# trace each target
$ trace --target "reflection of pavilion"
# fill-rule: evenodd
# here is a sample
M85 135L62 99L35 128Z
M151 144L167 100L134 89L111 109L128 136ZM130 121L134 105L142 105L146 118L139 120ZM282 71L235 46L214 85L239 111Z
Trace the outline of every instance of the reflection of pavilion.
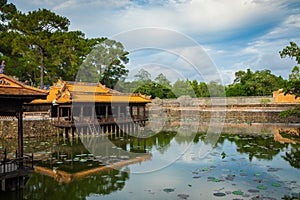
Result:
M151 154L145 154L147 155L137 157L122 161L103 166L100 166L96 168L84 170L79 172L73 173L66 172L58 169L50 169L45 167L35 166L34 165L35 172L54 178L57 182L62 183L69 183L75 180L79 179L102 172L111 170L115 169L119 169L122 167L132 164L137 163L151 159Z
M131 132L137 127L133 124L143 124L147 121L146 104L151 102L150 98L140 94L124 94L106 87L100 83L92 83L74 82L58 81L55 85L51 87L47 100L39 100L33 101L32 105L47 105L51 107L51 115L54 119L54 125L61 128L64 128L66 133L74 133L77 127L77 133L85 133L89 134L118 132L121 130L124 132Z
M154 147L161 150L169 147L171 140L175 137L176 133L168 133L162 132L147 138L139 138L128 135L118 138L112 135L108 136L104 135L96 135L92 136L88 135L81 135L80 138L69 138L69 140L63 140L65 145L56 145L56 150L49 155L54 159L48 157L43 159L41 156L42 162L37 162L35 165L35 172L54 178L58 183L69 183L93 175L114 169L120 169L131 164L140 163L148 160L152 158L152 154L148 152Z
M128 165L142 162L152 158L152 154L148 153L136 153L130 150L124 149L110 141L110 136L102 135L96 135L92 136L88 135L81 135L80 138L70 138L66 141L65 138L61 138L55 146L54 151L50 149L45 149L43 153L39 153L34 157L39 159L36 160L34 168L37 173L51 177L60 184L65 183L71 183L75 181L79 181L84 178L87 178L91 176L97 176L97 174L105 173L112 170L119 170ZM122 141L128 141L128 139L123 138Z

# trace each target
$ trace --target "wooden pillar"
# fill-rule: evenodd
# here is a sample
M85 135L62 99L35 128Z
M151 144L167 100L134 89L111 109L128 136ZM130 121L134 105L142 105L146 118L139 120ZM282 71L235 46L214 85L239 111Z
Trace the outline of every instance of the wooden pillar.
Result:
M117 117L119 120L120 117L121 107L122 106L118 105L118 111L117 115L118 113Z
M60 120L60 108L61 107L57 106L57 116L59 122Z
M18 157L21 158L23 157L23 112L22 107L17 111L18 125ZM23 167L23 163L24 162L20 161L20 167Z
M146 112L146 107L145 109L146 106L144 104L143 109L143 117L145 120Z
M106 105L105 110L105 118L107 122L108 119L108 105Z
M133 106L131 104L130 109L130 117L134 116L133 115Z
M137 115L139 118L140 114L140 109L139 105L135 106L137 107Z
M91 120L94 121L95 115L95 106L92 106L91 109L91 113L92 111L91 116Z
M82 123L83 117L83 105L81 103L80 108L80 114L79 118Z
M67 110L68 117L68 121L71 121L71 107L68 107Z

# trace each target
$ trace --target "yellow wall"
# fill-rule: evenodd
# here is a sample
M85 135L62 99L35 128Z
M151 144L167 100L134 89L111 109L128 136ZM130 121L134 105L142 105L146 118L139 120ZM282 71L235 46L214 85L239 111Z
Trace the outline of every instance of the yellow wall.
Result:
M289 95L291 94L284 95L284 94L281 89L280 90L274 91L273 94L273 103L300 103L300 97L299 97L295 99L295 95Z

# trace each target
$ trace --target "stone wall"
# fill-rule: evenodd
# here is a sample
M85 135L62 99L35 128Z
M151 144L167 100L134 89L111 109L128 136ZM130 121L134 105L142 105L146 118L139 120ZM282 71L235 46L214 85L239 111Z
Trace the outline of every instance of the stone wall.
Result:
M51 125L51 120L49 119L34 119L26 120L26 118L23 122L23 129L24 137L36 137L43 136L54 135L57 133L57 129ZM10 119L0 120L0 138L16 138L17 136L18 127L18 123L17 119L11 118Z
M273 99L272 96L260 96L240 97L218 97L208 98L210 97L204 98L192 98L188 96L182 96L177 99L159 99L157 98L152 100L152 103L157 104L162 104L165 106L189 106L210 105L256 105L272 103Z
M170 121L180 121L209 122L212 118L220 120L223 119L227 123L284 123L289 122L296 123L300 123L300 119L296 117L285 118L281 118L278 116L281 111L294 108L296 104L275 104L270 101L266 101L267 97L236 97L224 99L220 98L199 98L181 97L177 99L166 99L162 100L158 99L153 100L151 104L148 105L150 119L153 119L161 117L166 118Z

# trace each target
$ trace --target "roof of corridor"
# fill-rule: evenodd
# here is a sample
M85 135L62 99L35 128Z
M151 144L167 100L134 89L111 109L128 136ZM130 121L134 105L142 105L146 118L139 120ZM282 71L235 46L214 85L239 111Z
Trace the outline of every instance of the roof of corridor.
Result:
M72 82L59 80L57 83L50 87L49 95L48 95L46 100L36 100L32 102L36 104L43 103L50 103L65 104L75 102L80 102L80 103L84 102L91 103L95 102L100 103L110 103L114 102L119 103L123 102L126 103L146 103L151 102L150 97L139 94L133 93L135 94L125 94L107 87L100 83L75 82Z

